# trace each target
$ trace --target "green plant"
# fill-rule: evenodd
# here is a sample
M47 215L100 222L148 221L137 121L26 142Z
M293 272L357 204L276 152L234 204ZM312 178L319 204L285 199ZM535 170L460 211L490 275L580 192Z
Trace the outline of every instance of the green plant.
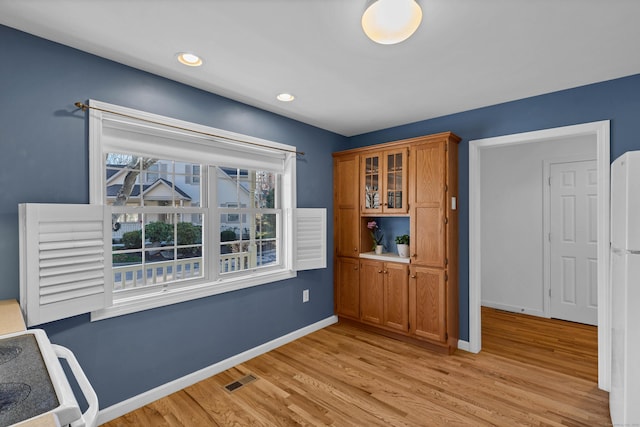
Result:
M148 241L152 242L156 242L173 241L173 225L161 222L151 222L145 226L145 237Z
M235 231L231 229L226 229L222 231L221 232L220 240L221 242L234 241L238 239L238 237Z
M177 225L177 245L189 245L194 244L201 243L201 227L200 227L189 222L179 222Z
M409 244L409 235L405 234L404 235L400 235L395 237L395 243L398 244Z
M133 231L124 233L122 237L122 242L124 245L125 249L134 249L142 247L142 233L139 229L138 231Z

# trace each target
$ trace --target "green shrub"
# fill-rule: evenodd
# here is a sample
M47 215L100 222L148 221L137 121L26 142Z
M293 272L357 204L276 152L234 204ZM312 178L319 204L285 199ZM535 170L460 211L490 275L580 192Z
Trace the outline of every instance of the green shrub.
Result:
M196 226L189 222L181 222L177 224L177 245L189 245L197 243L201 240L201 232L200 227Z
M173 225L161 222L153 222L145 225L145 237L147 241L154 242L173 241Z
M226 229L221 232L220 239L221 242L234 241L238 239L238 238L235 231L231 229Z
M133 249L142 247L142 233L139 229L138 231L133 231L124 233L122 237L122 242L124 245L125 249Z

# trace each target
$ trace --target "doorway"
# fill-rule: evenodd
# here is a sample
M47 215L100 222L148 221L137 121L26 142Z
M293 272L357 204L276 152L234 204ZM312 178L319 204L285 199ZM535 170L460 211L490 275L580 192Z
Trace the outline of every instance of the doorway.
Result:
M471 141L469 143L469 316L469 340L467 348L472 352L479 352L481 348L481 287L482 279L481 262L482 224L481 220L482 184L481 177L482 168L481 153L487 149L504 146L535 143L559 139L589 135L595 136L597 148L597 185L599 197L596 204L597 220L597 291L599 304L598 315L598 384L601 389L608 390L610 382L610 362L609 353L610 347L609 314L610 296L608 276L609 278L609 170L610 166L609 143L609 121L597 122ZM466 346L462 342L461 349Z

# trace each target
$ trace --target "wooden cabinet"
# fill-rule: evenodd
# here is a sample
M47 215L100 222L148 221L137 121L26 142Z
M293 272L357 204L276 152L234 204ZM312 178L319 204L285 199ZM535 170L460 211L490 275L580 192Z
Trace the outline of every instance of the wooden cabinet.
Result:
M334 153L334 197L335 287L336 311L341 319L351 319L362 326L380 333L450 354L457 348L458 334L458 168L458 137L450 132L442 133ZM401 263L389 256L376 256L360 253L371 251L371 239L365 224L379 216L384 230L384 221L390 216L406 218L410 232L410 263Z
M407 148L396 149L362 154L360 164L361 177L360 181L361 213L366 214L399 214L406 213L408 208L407 197L407 184L408 180L407 171Z
M407 309L409 302L409 289L408 284L409 280L409 266L406 264L393 263L389 262L384 264L384 273L383 302L383 325L388 328L404 332L407 332L409 328L409 318Z
M384 285L383 263L378 261L361 259L360 264L360 319L365 322L380 325L383 321L383 311L384 307L383 303Z
M345 256L358 257L360 250L360 238L359 233L360 221L359 204L359 188L358 184L359 176L359 156L351 154L351 155L334 157L334 232L335 252L337 256Z
M360 321L383 326L387 328L407 332L409 327L408 314L408 300L409 296L408 279L408 264L362 259L360 263Z
M445 264L447 216L445 211L446 177L446 141L435 141L417 145L411 148L411 164L412 176L410 188L411 208L410 219L411 223L410 252L413 262L417 264L444 268Z
M334 267L336 279L335 282L335 291L336 313L341 316L345 316L355 319L359 319L360 313L360 282L359 259L355 258L341 257L337 257Z
M409 313L410 332L415 336L444 343L447 339L446 306L446 291L445 272L440 269L432 269L425 267L411 266L409 291L410 298Z

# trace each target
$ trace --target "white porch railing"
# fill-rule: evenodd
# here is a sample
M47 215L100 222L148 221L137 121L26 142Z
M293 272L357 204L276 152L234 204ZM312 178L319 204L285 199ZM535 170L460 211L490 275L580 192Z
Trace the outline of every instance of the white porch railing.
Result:
M113 267L113 276L114 290L130 289L147 285L163 283L184 279L198 277L202 276L202 257L196 258L188 258L172 261L152 262L145 265L137 264Z
M221 254L220 257L220 272L224 273L236 271L245 270L249 268L249 252L237 252L239 253Z
M202 276L202 257L190 258L180 259L173 261L151 262L145 265L135 264L113 267L113 278L114 290L130 289L147 285L158 284L185 279L200 277ZM249 252L220 254L220 272L224 273L245 270L249 268L249 262L250 256Z

